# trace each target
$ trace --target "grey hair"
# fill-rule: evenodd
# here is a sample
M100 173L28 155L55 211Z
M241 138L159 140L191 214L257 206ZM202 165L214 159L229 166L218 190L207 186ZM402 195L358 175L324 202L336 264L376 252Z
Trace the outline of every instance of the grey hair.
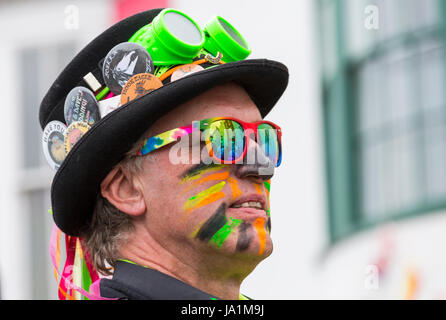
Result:
M87 228L82 234L82 240L90 256L94 268L103 275L111 275L116 262L119 257L119 248L127 240L129 235L134 229L131 216L119 210L98 192L94 211L90 222ZM117 165L122 170L132 176L136 175L142 172L144 159L151 161L155 161L155 155L151 154L144 156L144 157L135 155L143 143L142 137L125 156L123 160Z

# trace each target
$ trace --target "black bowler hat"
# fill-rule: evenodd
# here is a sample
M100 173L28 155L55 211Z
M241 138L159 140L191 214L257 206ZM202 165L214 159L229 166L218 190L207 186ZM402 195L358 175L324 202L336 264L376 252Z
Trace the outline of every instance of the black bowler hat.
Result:
M252 59L221 64L195 73L183 78L170 82L170 78L164 79L162 87L130 102L111 112L95 123L87 133L74 145L55 175L51 190L51 201L54 220L58 227L68 235L79 236L81 232L89 223L102 180L124 157L134 144L155 121L179 105L218 85L230 82L235 82L243 87L257 106L262 116L266 116L282 95L288 85L288 69L281 63L264 59ZM64 122L64 105L65 99L70 90L79 85L84 86L83 77L90 72L103 83L102 73L98 65L112 48L122 42L126 42L138 30L152 21L162 9L154 9L137 14L123 20L108 29L92 41L71 61L54 82L41 103L39 116L41 127L44 128L50 121L57 120Z

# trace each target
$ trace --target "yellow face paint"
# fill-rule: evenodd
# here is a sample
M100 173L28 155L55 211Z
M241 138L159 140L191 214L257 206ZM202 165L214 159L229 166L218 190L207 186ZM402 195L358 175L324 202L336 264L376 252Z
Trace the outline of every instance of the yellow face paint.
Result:
M259 242L259 250L258 255L260 255L264 252L266 244L266 239L265 222L265 218L261 217L262 218L257 218L254 222L254 226L257 231Z
M208 167L200 168L198 172L195 172L190 174L186 174L181 180L182 183L191 181L201 179L204 174L211 172L217 171L226 168L224 164L219 164L217 165L210 166Z
M208 181L215 181L213 180L219 181L223 181L227 179L228 179L229 173L228 171L224 171L226 172L221 172L213 174L210 175L197 181L196 181L189 186L184 189L183 190L180 194L181 195L183 194L194 187Z
M183 208L187 215L193 210L215 201L224 197L225 195L221 190L225 185L227 181L221 181L221 182L203 191L188 199L184 205Z

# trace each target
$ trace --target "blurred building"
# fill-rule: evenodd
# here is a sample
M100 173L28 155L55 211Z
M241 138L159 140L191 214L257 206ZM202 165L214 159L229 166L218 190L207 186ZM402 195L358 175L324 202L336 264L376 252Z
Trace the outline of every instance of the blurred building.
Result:
M253 48L252 59L265 57L283 62L290 68L289 89L267 119L280 123L283 130L284 161L273 179L271 191L273 252L244 282L242 292L257 299L308 299L312 298L359 299L446 298L446 277L442 272L446 265L442 252L446 236L446 167L443 160L446 154L445 66L446 8L442 0L277 0L273 6L267 0L229 0L210 3L183 0L47 1L0 1L0 60L4 138L0 139L2 178L0 186L0 290L2 299L57 299L57 287L48 252L52 220L49 213L51 180L54 174L43 157L38 112L40 101L58 74L80 49L114 22L138 11L163 6L174 7L189 14L202 25L215 13L225 17L239 29Z
M330 243L335 244L324 259L324 286L329 297L347 298L364 297L389 298L413 298L432 299L445 296L446 278L442 273L446 260L442 253L446 232L446 166L444 161L446 154L445 45L446 37L445 2L440 0L418 1L383 0L379 1L354 0L328 1L320 0L318 10L322 57L323 109L325 140ZM375 280L379 280L379 286L372 285Z

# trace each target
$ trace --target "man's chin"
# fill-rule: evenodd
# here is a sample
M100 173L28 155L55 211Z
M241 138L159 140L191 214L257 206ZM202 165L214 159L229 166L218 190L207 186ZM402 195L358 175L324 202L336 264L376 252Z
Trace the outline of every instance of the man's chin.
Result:
M268 233L263 243L259 242L258 239L253 239L250 243L246 244L241 247L240 242L240 238L235 237L229 240L225 244L220 247L211 244L213 248L218 254L239 259L247 260L258 263L271 255L273 251L273 243Z

